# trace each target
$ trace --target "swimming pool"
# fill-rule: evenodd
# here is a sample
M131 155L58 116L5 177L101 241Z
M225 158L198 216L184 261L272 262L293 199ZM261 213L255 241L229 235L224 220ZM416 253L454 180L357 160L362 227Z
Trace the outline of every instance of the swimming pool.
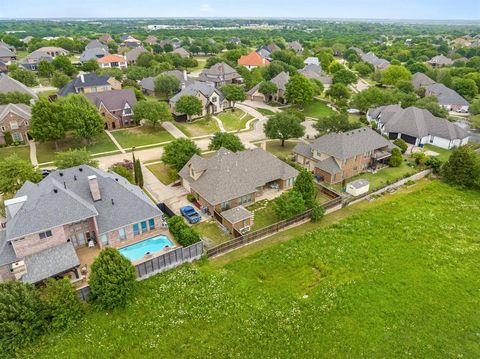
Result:
M125 247L118 249L120 253L127 258L132 261L134 261L142 258L148 253L154 254L155 252L159 252L163 250L167 246L171 248L175 245L169 240L167 236L163 235L159 235Z

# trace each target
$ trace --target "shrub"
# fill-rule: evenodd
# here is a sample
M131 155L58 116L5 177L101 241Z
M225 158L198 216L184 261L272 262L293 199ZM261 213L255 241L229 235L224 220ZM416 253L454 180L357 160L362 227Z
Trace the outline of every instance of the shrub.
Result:
M123 177L129 181L130 183L134 184L133 171L123 166L116 164L110 168L110 172L111 171Z
M196 199L194 195L190 193L188 194L187 195L187 199L188 201L193 203L194 201L195 203Z
M185 247L191 245L200 241L201 239L200 235L192 228L188 226L185 222L182 217L178 216L172 216L168 221L169 230L172 234L177 242L181 245Z
M45 303L46 315L51 327L55 329L63 329L68 327L75 323L83 314L83 306L75 290L68 279L68 278L57 280L50 278L45 282L45 286L41 290L41 300Z
M393 142L396 146L400 148L402 154L403 154L407 151L408 147L408 145L403 139L399 138L397 140L396 138Z
M412 158L414 158L416 164L419 165L424 165L428 158L425 154L425 153L422 152L412 153Z
M42 303L39 294L33 285L17 281L8 281L0 283L0 350L5 357L13 357L15 352L24 347L43 331L46 323Z
M316 222L323 218L325 214L325 210L324 207L317 202L314 205L312 208L311 216L311 220L312 222Z
M430 157L425 161L425 165L429 167L433 170L434 173L439 173L442 165L443 165L443 163L439 158L435 157Z
M393 167L399 167L403 161L402 154L401 156L401 152L398 148L394 148L392 151L392 154L390 158L389 159L389 165Z
M275 199L273 203L274 209L276 213L279 217L283 219L287 219L292 217L305 211L305 202L301 194L294 190L289 190L291 191L285 192Z
M129 260L120 254L115 248L107 247L102 250L91 266L91 273L89 282L91 291L88 298L94 303L105 309L113 309L119 307L124 307L133 294L136 277L136 273L135 269Z

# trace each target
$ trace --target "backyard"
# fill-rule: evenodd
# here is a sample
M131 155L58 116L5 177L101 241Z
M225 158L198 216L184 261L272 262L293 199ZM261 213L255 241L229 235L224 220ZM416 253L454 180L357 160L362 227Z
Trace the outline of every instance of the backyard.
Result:
M37 159L40 164L53 161L55 157L55 152L65 151L69 149L73 149L86 147L87 150L93 154L111 151L117 151L118 149L105 132L101 132L89 145L80 140L70 137L68 137L62 140L58 141L58 150L55 146L55 144L52 140L51 142L36 143L37 153Z
M305 106L303 112L306 117L317 118L325 117L333 114L335 112L330 108L329 108L325 102L318 100L314 100L314 101Z
M157 163L153 164L147 165L147 167L164 185L169 185L178 179L179 177L176 171L169 166L163 163Z
M203 118L190 122L174 122L174 125L178 127L186 136L190 137L194 137L203 136L215 133L220 131L215 120L207 118Z
M18 355L25 358L157 357L170 358L188 357L311 358L411 357L416 358L476 358L480 356L480 344L478 337L480 326L479 305L480 269L478 265L480 225L477 212L480 193L451 187L438 181L422 181L415 186L370 202L363 202L328 215L319 223L310 223L286 231L210 261L203 261L161 274L137 283L135 298L126 309L111 312L89 309L84 319L65 332L48 333Z
M287 157L293 154L293 152L292 154L293 149L298 142L298 141L291 140L293 141L285 141L285 146L281 146L281 141L279 140L273 140L269 141L266 141L266 150L277 157ZM256 143L257 146L260 147L261 143Z
M446 149L435 146L428 144L424 146L424 149L427 150L435 152L439 154L438 156L435 156L443 162L446 162L449 158L452 152L451 150Z
M155 144L170 141L174 139L164 128L159 125L155 127L145 126L123 129L111 131L111 133L124 149L130 148L136 146L142 146Z
M212 247L224 242L233 238L229 233L226 233L221 230L217 221L213 219L208 221L204 219L200 223L195 225L194 228L202 237L202 238L206 243L207 247Z
M221 120L226 131L230 131L241 130L245 128L246 124L253 117L240 110L236 108L234 112L233 112L228 109L227 110L217 115L217 117Z
M24 146L20 146L14 146L4 147L0 148L0 161L2 161L13 154L17 154L20 159L26 160L30 162L30 148L28 145Z

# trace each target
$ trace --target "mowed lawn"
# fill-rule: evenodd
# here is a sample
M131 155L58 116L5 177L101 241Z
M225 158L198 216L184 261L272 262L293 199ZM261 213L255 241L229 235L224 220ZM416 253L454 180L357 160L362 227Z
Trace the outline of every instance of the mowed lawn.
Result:
M157 163L153 164L147 165L148 169L164 184L169 185L179 179L179 177L176 171L169 166L164 163Z
M478 219L479 192L456 189L440 182L425 182L401 194L388 195L370 203L365 202L328 215L318 224L305 224L302 235L299 227L281 233L263 250L258 249L270 241L260 242L220 257L212 262L205 261L167 272L138 283L135 300L125 309L107 313L91 309L83 320L66 332L50 334L32 344L22 357L39 358L135 358L139 357L188 358L474 358L480 357L480 294L480 267L477 262L480 255L480 223ZM284 242L292 233L301 235ZM347 217L340 221L330 219Z
M428 144L427 143L424 147L424 149L438 153L438 156L435 156L443 162L446 162L449 158L452 152L452 150L445 149L443 148Z
M114 137L124 149L129 148L136 146L142 146L155 144L170 141L171 141L175 138L167 132L164 128L159 125L155 126L157 127L145 126L122 129L120 130L111 131L111 133Z
M241 130L245 128L247 122L253 117L240 110L236 108L234 112L233 112L228 109L227 110L217 115L217 117L221 120L226 131L230 131Z
M174 122L174 125L178 127L186 136L190 137L194 137L203 136L215 133L220 131L215 120L213 119L204 118L189 122Z
M72 138L68 137L64 140L58 141L58 150L53 142L36 143L37 151L37 158L39 163L49 162L54 160L56 152L65 151L69 149L83 148L84 147L93 154L112 151L117 151L118 149L105 132L102 132L88 144L85 142Z
M30 148L27 144L26 146L20 145L22 146L14 146L4 147L0 148L0 161L2 161L14 154L17 154L18 157L24 160L26 160L30 162Z
M325 102L317 100L314 100L314 101L307 105L305 107L303 112L306 117L319 118L328 116L334 114L333 110L327 106Z
M284 146L281 145L281 141L279 140L271 140L266 142L266 150L272 154L278 157L287 157L291 155L293 155L293 149L296 145L299 142L293 140L289 141L285 141L285 142ZM257 146L260 147L262 143L256 143Z

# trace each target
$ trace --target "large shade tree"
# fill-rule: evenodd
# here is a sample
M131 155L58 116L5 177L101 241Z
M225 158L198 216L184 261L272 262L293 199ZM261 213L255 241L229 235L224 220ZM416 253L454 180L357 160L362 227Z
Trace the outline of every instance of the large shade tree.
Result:
M305 133L305 129L301 123L297 115L293 113L286 112L282 112L276 114L267 120L264 126L264 130L267 137L271 139L281 139L281 145L284 146L285 145L285 141L291 138L297 138L302 137Z
M175 111L180 113L187 114L187 120L189 120L195 115L201 115L203 111L203 106L201 101L197 97L190 95L186 95L188 96L183 96L179 98L175 105Z
M164 152L161 158L163 162L169 165L177 171L180 171L184 166L190 159L194 154L200 155L200 150L196 144L192 140L185 138L179 138L166 145L164 148Z
M167 121L171 121L173 118L168 105L166 103L157 101L138 101L135 105L133 110L134 114L133 118L138 122L144 120L154 127L158 124Z

